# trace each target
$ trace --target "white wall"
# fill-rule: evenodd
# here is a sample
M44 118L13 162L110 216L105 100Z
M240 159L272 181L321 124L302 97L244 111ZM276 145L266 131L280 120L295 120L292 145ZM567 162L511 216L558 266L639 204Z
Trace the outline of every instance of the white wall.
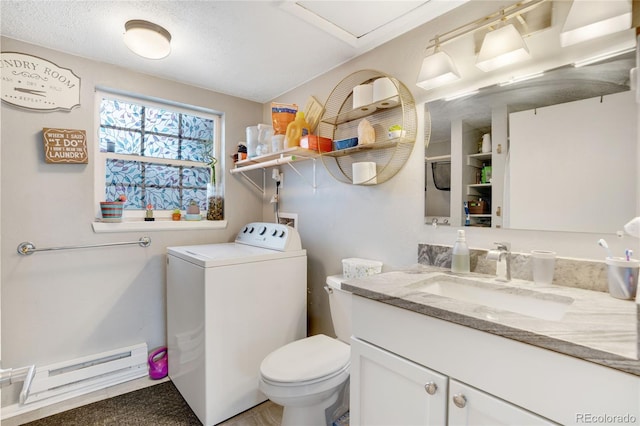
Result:
M418 243L427 243L452 245L455 239L456 227L434 227L424 224L423 192L424 188L424 146L418 142L405 167L392 179L380 185L367 187L354 186L336 182L322 167L322 163L318 160L318 187L316 191L283 166L286 182L281 194L281 210L298 214L302 241L309 253L309 309L311 333L332 333L328 305L323 287L325 275L341 273L341 259L347 257L361 257L381 260L388 266L397 267L416 263ZM433 37L493 12L506 4L492 1L473 1L432 22L422 26L279 97L273 101L305 105L307 97L314 96L324 103L333 87L349 74L362 69L375 69L394 76L407 86L415 98L419 115L418 141L423 141L423 112L425 102L431 94L414 85L426 46ZM476 228L466 230L470 247L491 248L495 241L510 241L515 252L525 252L535 249L555 250L559 256L595 259L603 259L604 253L595 242L604 235L583 233L550 232ZM605 235L610 245L617 253L629 246L638 246L638 240L627 237L619 239L612 235ZM265 220L273 219L273 207L267 202L274 188L270 188L263 207ZM311 163L297 163L296 167L307 175L311 174ZM544 61L548 70L560 62L548 58ZM264 104L264 120L270 120L269 104ZM491 84L483 80L479 86ZM571 61L566 55L562 60ZM494 72L490 78L498 78Z
M2 38L2 51L14 51L41 57L73 71L81 78L81 106L69 112L33 112L2 103L1 219L2 309L2 368L10 368L31 364L44 365L145 341L150 349L165 344L165 252L167 246L231 241L244 223L261 219L261 198L244 182L229 175L229 155L235 152L237 142L244 139L244 127L261 121L263 105L174 82L131 72L121 68ZM153 244L147 249L134 246L37 253L30 256L17 255L16 246L23 241L32 241L38 248L135 240L148 233L95 234L90 226L96 210L93 199L94 164L91 156L96 147L94 89L97 85L212 109L224 113L223 136L226 149L226 217L229 226L223 230L149 232ZM45 164L41 133L43 126L87 130L90 161L86 164ZM3 392L3 405L11 404L14 392Z

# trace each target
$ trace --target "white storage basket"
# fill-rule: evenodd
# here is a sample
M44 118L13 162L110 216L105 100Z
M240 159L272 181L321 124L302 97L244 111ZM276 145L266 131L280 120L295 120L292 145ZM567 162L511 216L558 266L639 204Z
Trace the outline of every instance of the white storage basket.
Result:
M348 258L342 260L343 268L343 274L344 278L361 278L375 274L380 273L382 269L383 263L379 261L356 258Z

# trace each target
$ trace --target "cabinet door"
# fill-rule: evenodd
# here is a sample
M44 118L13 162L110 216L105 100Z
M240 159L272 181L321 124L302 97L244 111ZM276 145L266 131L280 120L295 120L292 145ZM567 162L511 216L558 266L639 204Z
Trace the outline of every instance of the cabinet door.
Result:
M354 426L363 425L369 426L382 425L386 426L421 425L434 425L441 426L446 423L446 411L447 377L386 351L352 337L351 350L351 365L350 424Z
M552 425L556 424L519 407L457 381L450 379L449 384L448 425L483 426L516 425L520 426L539 425Z

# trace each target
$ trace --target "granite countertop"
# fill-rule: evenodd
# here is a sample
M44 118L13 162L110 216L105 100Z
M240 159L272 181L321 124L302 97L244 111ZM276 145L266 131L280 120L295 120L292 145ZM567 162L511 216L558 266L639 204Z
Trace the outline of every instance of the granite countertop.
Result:
M358 279L345 279L341 286L354 294L426 315L558 352L640 376L639 343L639 306L635 302L616 299L607 293L557 285L540 285L524 280L513 280L507 283L497 281L494 276L479 274L455 274L444 268L422 265L408 270L388 272ZM492 307L464 299L475 290L454 285L464 284L495 291L495 298L491 297ZM440 287L445 290L460 288L466 293L459 297L454 298L437 295L437 284L432 284L428 293L424 288L434 280L443 283ZM518 296L525 296L527 301L540 302L543 308L527 312L517 307ZM455 284L445 289L449 283Z

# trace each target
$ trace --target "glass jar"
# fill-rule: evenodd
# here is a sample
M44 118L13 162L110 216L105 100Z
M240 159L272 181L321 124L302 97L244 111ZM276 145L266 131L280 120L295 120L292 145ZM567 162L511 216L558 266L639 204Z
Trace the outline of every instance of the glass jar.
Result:
M207 220L224 220L224 189L222 184L216 183L208 183L207 186Z

